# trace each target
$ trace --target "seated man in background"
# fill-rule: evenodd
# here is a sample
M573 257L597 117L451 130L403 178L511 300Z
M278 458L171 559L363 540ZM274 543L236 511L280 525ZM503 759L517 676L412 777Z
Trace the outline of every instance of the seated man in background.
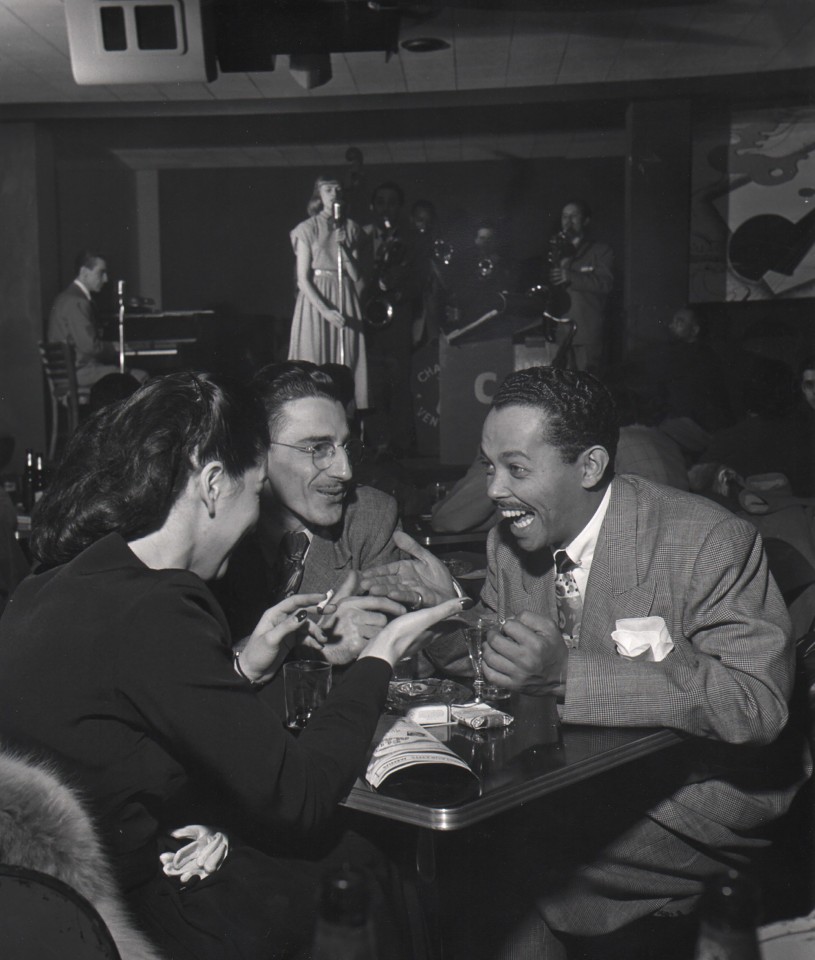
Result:
M101 292L108 280L106 259L99 254L91 251L82 251L75 260L76 276L69 286L57 296L51 309L48 322L47 335L49 342L68 342L74 345L77 377L79 387L89 387L106 375L119 372L117 363L118 355L114 345L100 341L95 307L91 295ZM132 370L131 374L141 383L149 376L144 370Z
M226 613L235 639L246 636L263 611L289 594L301 592L323 593L342 586L336 612L320 622L330 642L323 648L327 659L345 664L352 661L369 639L382 629L390 617L404 612L405 607L384 597L356 596L348 575L369 565L396 559L400 554L391 537L397 526L396 501L376 488L352 485L356 441L351 440L345 409L332 377L316 365L301 360L263 367L254 381L265 407L272 439L267 468L268 484L263 488L259 524L235 549L225 578L211 585Z
M624 772L601 796L592 791L581 807L551 805L529 830L530 864L513 862L516 920L501 957L639 957L637 950L648 938L662 945L660 957L689 957L695 935L692 913L706 878L733 866L744 866L766 843L766 825L786 811L802 780L801 743L792 729L784 737L795 662L789 620L754 527L708 501L632 476L612 476L618 433L613 399L605 387L589 374L543 367L512 373L496 393L481 436L490 496L503 517L488 539L486 581L476 613L506 620L490 632L483 659L487 681L529 695L555 696L562 702L563 722L616 727L666 726L690 736L641 781ZM447 567L399 532L396 542L415 557L368 571L361 585L404 602L430 604L454 591ZM429 650L451 673L469 672L463 644L457 636L438 640ZM642 628L644 618L656 618L642 654L628 648L619 621L632 618ZM577 943L589 953L565 953Z
M711 435L708 445L699 458L699 463L722 463L732 468L743 477L774 472L783 473L788 479L795 494L799 496L811 496L815 491L808 489L811 473L801 455L801 446L804 439L793 412L795 387L793 371L781 360L756 356L742 388L746 414L734 424L716 431Z

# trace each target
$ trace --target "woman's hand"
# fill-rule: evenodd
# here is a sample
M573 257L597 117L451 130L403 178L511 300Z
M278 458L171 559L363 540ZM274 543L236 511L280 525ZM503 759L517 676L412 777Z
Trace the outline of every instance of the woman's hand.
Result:
M386 625L389 619L406 613L405 607L385 597L363 596L359 594L359 573L353 569L331 597L331 604L317 622L325 635L325 643L320 643L312 638L306 638L306 645L320 650L326 660L335 665L344 665L355 661L368 644Z
M316 612L316 605L325 598L323 594L304 594L290 597L265 611L240 653L240 670L250 681L263 682L272 677L293 645L298 632L302 631L314 637L321 644L325 644L325 638L320 627L309 618L309 613Z
M343 314L338 310L334 309L330 309L323 314L325 320L332 325L341 330L345 327L346 323Z
M443 602L433 607L407 613L391 621L366 647L360 657L376 657L386 660L393 667L398 661L415 653L432 640L432 635L424 633L431 627L438 622L461 612L465 605L471 606L470 598L455 598Z

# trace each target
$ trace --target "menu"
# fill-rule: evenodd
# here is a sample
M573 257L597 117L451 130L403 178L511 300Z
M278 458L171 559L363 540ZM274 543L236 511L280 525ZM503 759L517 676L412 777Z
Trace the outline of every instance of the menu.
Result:
M366 773L366 781L377 790L387 778L400 771L420 765L440 765L444 767L461 769L475 779L475 775L465 761L423 727L409 719L397 718L391 724L374 748Z

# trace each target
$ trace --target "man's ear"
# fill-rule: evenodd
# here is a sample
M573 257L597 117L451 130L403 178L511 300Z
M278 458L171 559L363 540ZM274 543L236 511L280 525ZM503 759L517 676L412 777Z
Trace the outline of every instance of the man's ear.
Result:
M598 444L587 449L580 455L582 462L582 484L585 489L592 488L601 482L608 466L610 458L606 449Z
M206 506L208 513L211 518L215 516L217 502L221 494L225 475L223 464L219 461L211 461L202 468L199 478L199 488L202 500Z

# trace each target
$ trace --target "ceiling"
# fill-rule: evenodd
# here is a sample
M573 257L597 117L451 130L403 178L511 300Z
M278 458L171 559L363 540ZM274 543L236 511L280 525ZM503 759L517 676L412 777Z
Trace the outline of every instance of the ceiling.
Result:
M0 0L0 117L42 116L44 111L77 112L104 109L110 116L134 110L237 112L340 110L406 102L453 103L456 96L476 105L481 97L516 99L541 91L569 97L591 88L595 97L613 85L693 78L717 78L815 67L815 4L810 0L701 0L672 3L665 0L571 0L482 0L412 4L399 0L409 11L401 17L399 40L431 36L447 41L449 48L429 53L411 53L403 49L388 57L383 51L331 53L332 80L308 90L298 84L282 55L271 72L222 73L212 82L79 86L74 83L62 0ZM436 136L429 141L410 128L406 114L405 127L386 143L372 137L365 156L380 154L382 160L475 159L495 149L480 139ZM155 155L136 149L121 150L120 157L132 167L203 165L266 165L303 163L302 153L287 154L285 143L274 148L243 149L237 157L228 145L193 158L183 150ZM530 156L617 149L612 131L519 134L512 152ZM311 143L315 163L335 160L337 145Z

